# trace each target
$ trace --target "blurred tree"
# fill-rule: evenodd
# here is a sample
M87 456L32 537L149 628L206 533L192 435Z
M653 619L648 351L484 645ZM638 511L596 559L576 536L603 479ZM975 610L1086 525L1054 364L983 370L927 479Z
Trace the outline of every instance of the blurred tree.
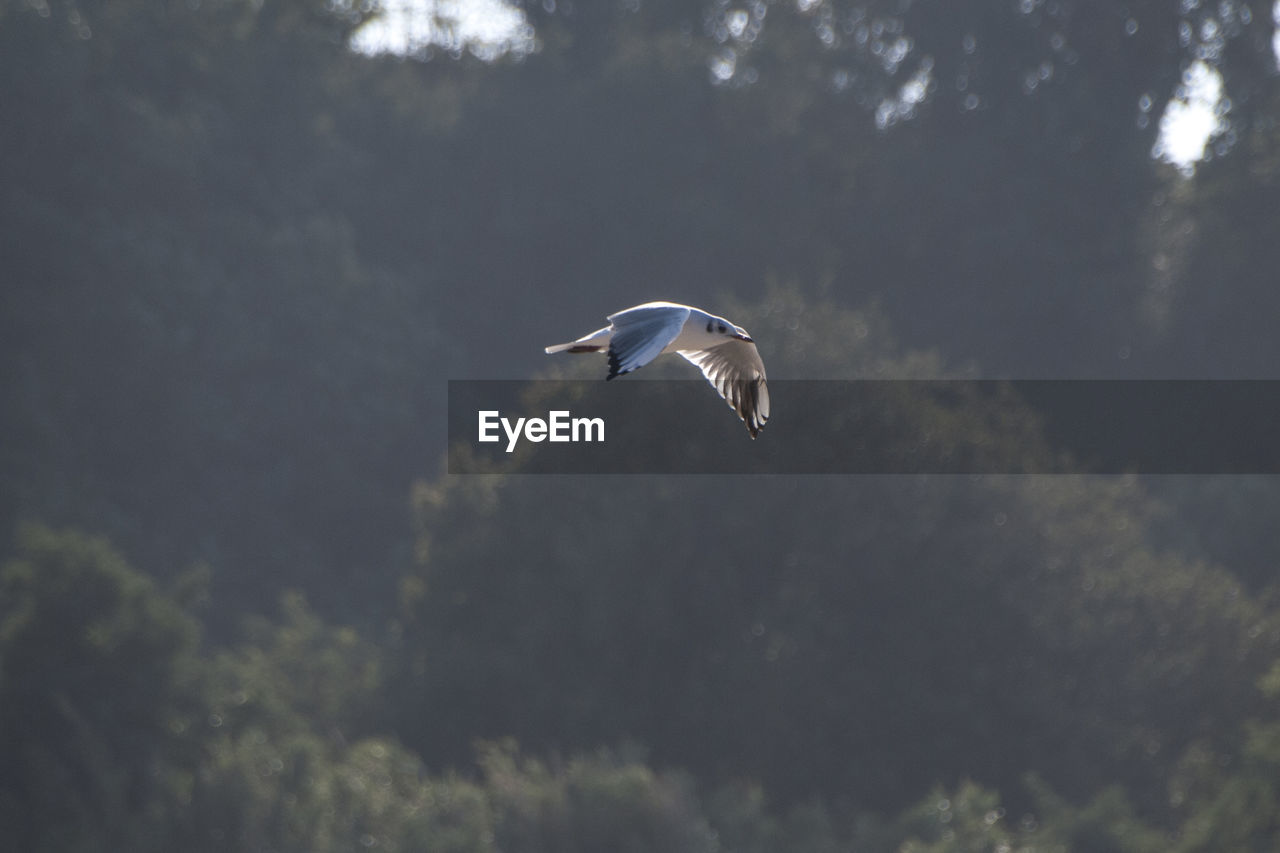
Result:
M914 807L904 811L898 818L899 830L908 837L896 848L899 853L992 853L996 851L1065 853L1069 848L1048 843L1043 836L1032 836L1034 828L1029 819L1021 824L1005 820L1006 812L997 793L970 782L964 782L952 793L938 789Z
M282 737L270 737L261 729L247 727L234 734L213 737L206 759L202 762L190 801L173 841L185 850L271 849L289 853L326 853L372 847L391 851L436 850L460 853L493 851L493 818L486 792L460 779L428 777L419 761L393 742L371 738L341 748L322 735L302 728Z
M1280 138L1280 93L1273 91L1277 76L1272 70L1264 77L1238 82L1252 92L1251 98L1232 98L1223 120L1231 119L1230 152L1199 166L1193 188L1171 187L1158 198L1157 217L1169 225L1162 238L1152 238L1147 282L1154 302L1168 314L1154 330L1159 356L1171 375L1192 377L1275 378L1277 353L1275 338L1264 327L1264 318L1279 310L1272 272L1280 258L1275 242L1267 237L1276 231L1274 198L1280 183L1280 162L1275 155ZM1237 82L1229 70L1228 81Z
M250 620L244 641L231 649L219 652L211 660L206 681L211 714L232 728L253 727L275 733L311 728L339 742L356 739L377 729L376 705L381 678L381 650L348 627L329 628L310 610L302 596L295 592L283 596L281 623L273 623L259 617Z
M638 761L622 759L604 751L575 758L556 770L518 754L511 743L485 745L478 754L486 790L490 792L495 816L495 848L539 852L587 853L594 850L643 851L712 851L718 849L715 835L703 817L691 781L680 774L656 772Z
M359 4L298 0L188 4L10 1L0 7L0 67L7 121L0 130L4 287L0 295L0 512L81 523L110 533L150 570L203 558L215 565L213 631L232 634L218 617L323 575L310 600L324 613L360 608L367 627L389 606L394 564L405 555L404 494L438 448L441 376L500 375L529 364L568 304L603 314L645 295L694 300L728 290L754 303L779 279L847 309L874 303L905 343L999 375L1265 371L1275 353L1264 323L1271 220L1265 202L1274 89L1267 22L1240 4L931 3L857 2L522 4L542 39L542 52L522 59L411 62L352 54L344 44L367 12ZM1190 61L1220 68L1233 98L1219 156L1187 192L1150 165L1158 114ZM495 341L493 309L525 319ZM1168 287L1167 318L1152 327L1156 286ZM838 372L862 370L852 349ZM780 346L805 335L779 328Z
M0 520L43 516L108 532L157 575L202 556L212 565L210 628L220 638L295 585L320 613L378 637L408 545L404 501L411 480L436 463L443 377L529 374L570 306L594 316L651 296L738 304L776 376L1085 375L1267 375L1274 369L1275 73L1268 16L1239 2L1017 2L524 3L543 48L525 60L416 62L353 55L345 46L366 7L323 0L197 3L0 0L0 270ZM725 794L743 837L842 838L837 816L804 805L815 792L888 811L967 776L1009 792L1026 769L1038 769L1073 803L1099 799L1098 825L1128 826L1127 805L1103 792L1119 781L1141 815L1195 814L1189 844L1235 814L1242 838L1268 838L1265 736L1229 800L1207 775L1175 807L1162 801L1170 768L1217 762L1240 746L1240 722L1268 711L1250 685L1276 653L1275 611L1268 598L1270 491L1233 484L1167 491L1173 523L1151 524L1147 482L1066 480L773 481L753 490L716 480L548 482L514 478L424 485L416 496L424 560L403 578L400 644L384 684L380 650L290 599L280 626L253 628L242 645L193 664L194 623L94 539L32 532L0 582L0 814L18 843L61 816L45 844L74 846L87 826L121 847L147 848L167 813L196 848L230 843L350 847L366 838L420 848L451 826L459 849L483 848L493 799L465 780L437 810L417 759L378 734L389 726L435 765L470 766L469 740L516 734L539 755L635 738L700 780L764 779L779 812ZM636 763L582 759L572 772L515 760L514 787L556 803L572 795L615 814L628 839L705 842L684 781ZM1161 111L1193 61L1222 73L1225 127L1192 182L1151 161ZM587 813L548 807L548 825L530 819L510 802L512 837L601 838ZM980 826L992 789L978 788L962 842L1017 841L1013 830ZM1027 424L1015 421L992 452L1026 453Z
M1237 757L1233 760L1202 747L1189 751L1184 770L1174 782L1175 795L1188 807L1189 816L1184 824L1177 851L1261 851L1274 849L1280 842L1280 793L1276 781L1280 772L1280 727L1274 705L1280 697L1280 666L1278 662L1258 683L1268 703L1265 716L1248 722L1244 727Z
M1207 737L1221 746L1256 701L1249 686L1277 642L1273 615L1219 568L1154 553L1146 535L1153 508L1137 482L1111 478L952 478L775 479L747 491L714 477L682 480L592 479L570 490L559 477L446 479L418 490L421 566L403 582L404 638L396 676L397 706L414 711L396 726L431 761L460 761L461 732L489 737L513 733L532 748L576 749L627 736L651 746L660 760L688 765L701 778L755 777L786 803L815 794L849 796L865 808L897 809L930 783L974 775L983 785L1012 786L1026 770L1038 770L1073 799L1084 800L1116 780L1133 790L1139 808L1168 818L1160 783L1188 743ZM817 344L804 350L806 368L820 375L840 362L840 342L866 340L867 315L809 305ZM1028 453L1033 432L998 434L994 427L941 419L928 427L941 438L958 429L990 430L988 445L997 453ZM778 295L755 318L785 326L802 305ZM884 375L909 374L911 362L885 359ZM877 367L875 339L866 342L868 368Z
M3 836L21 849L149 849L155 844L156 820L165 807L165 791L179 761L191 757L182 736L195 710L197 625L101 540L29 525L19 532L16 554L0 569L0 825Z
M895 831L908 837L896 849L901 853L1034 853L1066 853L1082 849L1102 853L1152 853L1169 849L1170 838L1136 820L1120 788L1103 791L1085 807L1074 807L1057 796L1049 787L1034 777L1028 780L1034 792L1034 810L1014 820L1007 812L997 793L968 781L961 784L952 792L937 790L914 807L903 812L896 820Z
M1280 561L1280 531L1274 526L1275 508L1280 502L1280 481L1270 476L1222 476L1218 477L1166 477L1150 483L1151 494L1166 508L1156 519L1153 533L1156 540L1167 544L1170 549L1197 559L1224 566L1256 595L1270 601L1279 587L1275 567Z
M377 589L378 570L404 545L403 504L410 481L402 460L426 454L424 366L435 361L437 333L400 276L386 273L363 255L333 182L360 169L360 159L335 130L343 92L353 111L367 113L341 70L366 67L343 46L354 21L346 11L322 2L157 7L153 4L7 5L0 32L12 122L5 122L0 178L10 190L0 202L7 287L0 294L0 326L5 346L0 495L4 518L49 517L108 531L153 572L200 557L215 565L212 594L236 606L214 610L214 631L229 636L237 619L217 616L274 596L312 562L331 580L314 591L321 604L363 606L366 621L388 605L391 579L383 574L382 595L353 596L350 588Z

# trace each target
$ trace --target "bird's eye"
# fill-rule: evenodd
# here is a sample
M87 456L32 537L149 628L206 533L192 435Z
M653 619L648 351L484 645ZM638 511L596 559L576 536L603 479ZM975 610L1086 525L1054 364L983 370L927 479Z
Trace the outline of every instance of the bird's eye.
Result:
M707 325L707 329L706 329L708 333L711 333L713 328L713 322L709 321Z
M719 325L718 329L719 333L723 334L727 331L726 327L723 325Z

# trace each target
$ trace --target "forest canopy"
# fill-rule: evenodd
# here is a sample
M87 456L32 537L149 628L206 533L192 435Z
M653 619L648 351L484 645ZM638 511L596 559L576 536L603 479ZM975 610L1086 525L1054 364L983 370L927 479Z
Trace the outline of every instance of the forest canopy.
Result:
M1277 379L1279 114L1275 8L1242 2L899 0L521 2L517 43L468 42L458 21L468 4L425 4L438 32L401 56L358 48L385 9L331 0L0 0L0 834L17 850L902 850L1264 851L1280 846L1279 484L1271 477L864 477L450 476L442 471L447 379L603 376L603 361L550 361L541 350L649 298L695 303L750 327L773 378ZM1178 161L1161 127L1198 107L1207 146ZM991 454L1035 453L1036 435L992 431Z

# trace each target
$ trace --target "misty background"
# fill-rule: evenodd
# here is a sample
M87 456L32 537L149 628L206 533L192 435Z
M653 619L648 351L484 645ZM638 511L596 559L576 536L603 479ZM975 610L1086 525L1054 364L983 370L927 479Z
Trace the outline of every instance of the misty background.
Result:
M1279 483L1273 477L874 477L448 476L444 471L447 379L602 378L603 359L545 357L542 348L602 326L606 314L656 298L696 304L750 329L772 378L1276 379L1280 360L1280 96L1275 8L1264 3L1049 0L554 0L391 4L327 0L0 0L0 837L19 850L1264 851L1280 845ZM963 435L1013 459L1038 451L1033 421L958 422L908 400L910 434ZM649 378L697 376L675 359L645 368ZM772 422L750 449L769 452Z

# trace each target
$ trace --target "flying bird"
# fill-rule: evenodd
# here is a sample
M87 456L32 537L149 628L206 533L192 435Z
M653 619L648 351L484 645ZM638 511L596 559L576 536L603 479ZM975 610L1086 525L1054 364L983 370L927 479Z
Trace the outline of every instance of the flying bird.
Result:
M675 352L694 364L744 422L754 440L770 416L770 403L764 367L754 341L744 329L723 318L690 306L667 302L650 302L609 315L610 325L572 342L546 347L546 353L568 352L573 353L606 352L610 369L606 380L637 370L661 354Z

